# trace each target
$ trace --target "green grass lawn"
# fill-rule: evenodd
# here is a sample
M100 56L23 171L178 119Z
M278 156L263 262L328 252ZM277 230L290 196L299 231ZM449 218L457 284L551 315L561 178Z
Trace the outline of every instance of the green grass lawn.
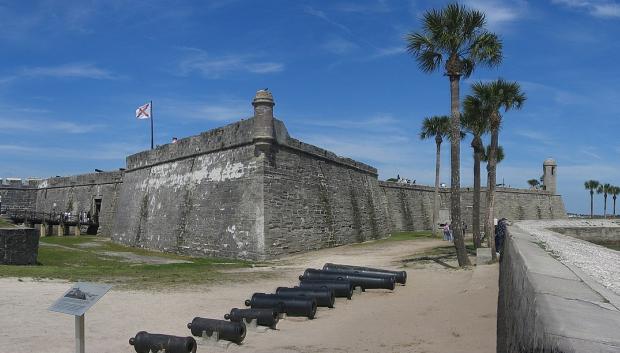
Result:
M252 264L248 262L226 259L204 258L195 258L134 248L116 244L105 238L88 236L78 237L49 237L41 238L38 257L39 266L0 266L0 277L31 277L37 279L63 279L71 281L93 281L113 283L121 287L132 288L157 288L206 283L222 279L226 276L236 276L227 273L223 274L220 270L248 267ZM191 261L191 263L151 264L130 262L120 257L103 254L111 251L151 257Z

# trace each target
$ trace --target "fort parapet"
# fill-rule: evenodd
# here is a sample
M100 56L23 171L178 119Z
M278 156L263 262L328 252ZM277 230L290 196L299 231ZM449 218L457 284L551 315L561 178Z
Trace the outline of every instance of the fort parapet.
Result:
M273 117L275 102L269 91L260 90L253 101L254 117L126 157L126 170L47 179L36 186L32 203L38 212L51 212L54 208L58 212L88 212L99 217L99 233L111 236L114 241L134 246L198 256L210 256L249 259L265 259L293 253L386 237L392 232L431 229L433 187L379 182L377 170L373 167L292 138L283 122ZM497 194L498 216L513 219L535 219L562 218L566 216L560 196L548 191L535 191L499 188ZM471 189L462 189L464 219L471 223ZM441 189L442 208L448 209L448 189Z

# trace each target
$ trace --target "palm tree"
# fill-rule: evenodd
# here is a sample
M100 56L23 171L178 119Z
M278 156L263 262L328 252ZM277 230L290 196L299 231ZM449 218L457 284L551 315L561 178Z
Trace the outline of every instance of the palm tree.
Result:
M467 96L464 101L464 113L461 122L464 129L474 135L470 146L473 148L474 166L474 188L473 199L472 222L472 234L475 249L481 247L480 220L481 179L480 174L480 164L484 151L484 146L481 137L489 131L487 115L481 109L480 101L472 96Z
M600 184L599 181L593 180L589 180L584 183L584 185L586 190L589 190L591 199L590 206L591 214L591 218L593 218L593 197L594 193L598 188Z
M504 160L505 156L503 146L499 145L497 146L496 155L496 163L498 164ZM482 156L482 161L488 164L489 160L490 152L490 145L487 145L485 151L485 152Z
M606 212L606 204L608 193L610 192L610 188L613 187L608 183L604 183L606 184L600 185L598 186L597 190L596 190L598 194L601 194L602 192L604 199L604 217L605 219L607 215Z
M427 139L434 138L436 145L436 157L435 180L435 185L432 222L433 235L437 235L437 229L439 214L439 205L440 201L439 198L440 154L441 144L444 138L448 137L450 132L450 118L447 116L435 116L431 117L424 118L420 136L421 139Z
M620 194L620 187L614 186L612 186L609 192L613 197L613 213L614 219L616 216L616 203L617 195Z
M530 186L531 189L537 189L540 183L539 182L537 179L529 179L527 182Z
M487 156L488 160L487 169L488 174L487 181L485 229L485 234L491 234L493 227L494 206L496 181L496 168L498 161L498 149L499 131L501 126L502 118L499 110L502 109L506 112L511 109L520 109L527 98L517 82L508 82L500 78L501 79L487 83L479 82L472 84L472 90L473 96L479 99L485 111L489 112L489 124L491 132L491 141L489 151ZM492 251L492 258L496 260L495 244L491 240L492 236L487 238Z
M441 10L434 9L428 10L423 17L421 32L413 32L406 35L407 49L416 59L421 70L428 73L443 69L450 82L451 104L451 217L455 235L454 240L459 266L465 266L470 265L461 231L460 186L460 146L459 135L461 131L459 105L459 85L461 77L467 78L471 75L477 65L495 66L502 62L502 43L497 36L486 29L486 21L484 13L469 9L457 3L451 3Z

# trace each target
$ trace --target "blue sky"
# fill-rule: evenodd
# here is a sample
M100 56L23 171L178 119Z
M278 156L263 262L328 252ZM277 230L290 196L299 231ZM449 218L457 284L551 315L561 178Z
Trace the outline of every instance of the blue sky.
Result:
M110 170L124 166L124 156L149 148L148 122L134 119L134 108L150 100L154 100L156 144L168 143L172 136L186 137L252 115L250 101L257 89L268 87L276 98L276 115L286 123L292 136L378 167L382 180L398 174L430 185L434 180L434 141L419 141L418 134L423 117L449 113L449 85L442 73L422 74L413 58L405 52L404 34L419 29L420 15L427 9L444 5L445 1L376 1L372 0L292 1L250 1L232 0L198 1L51 0L47 1L0 1L0 177L44 177L92 172L94 168ZM610 0L581 0L515 1L473 0L463 2L487 13L489 27L504 39L504 62L498 69L480 69L460 87L466 95L472 82L500 77L520 82L529 99L522 110L506 113L500 137L507 159L498 168L498 180L515 187L527 187L526 180L542 175L542 161L549 156L558 160L559 189L570 212L587 212L589 203L582 182L591 178L619 185L620 67L616 62L620 52L620 1ZM472 184L470 137L462 145L462 185ZM444 144L441 180L449 184L449 148ZM597 209L602 209L602 201L597 200Z

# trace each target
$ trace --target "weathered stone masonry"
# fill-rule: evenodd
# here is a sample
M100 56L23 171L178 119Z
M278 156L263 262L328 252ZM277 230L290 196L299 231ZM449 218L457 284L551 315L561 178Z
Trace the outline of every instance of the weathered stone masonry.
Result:
M431 229L434 188L429 186L400 184L391 182L378 182L387 201L390 229L394 231L423 230ZM507 188L496 188L496 218L505 218L513 220L536 219L554 219L566 217L565 209L560 195L556 195L548 191L542 190L530 190ZM463 188L461 194L462 218L470 227L472 223L473 199L473 188ZM449 188L440 188L441 209L449 210ZM482 188L481 193L481 211L486 207L486 188ZM439 222L443 222L448 219L440 219Z
M90 213L93 218L96 214L100 224L98 234L111 234L113 221L117 213L117 202L123 179L123 172L94 173L65 177L49 178L39 184L36 194L35 211L48 213L54 211L59 213L70 212L77 214L81 212Z
M130 245L197 256L211 256L250 259L265 259L292 253L385 237L393 231L431 229L433 187L380 182L375 168L291 138L283 122L273 117L274 102L270 92L259 91L253 101L254 117L127 157L125 171L90 174L45 180L37 187L35 207L37 211L50 212L56 202L58 212L98 212L100 223L99 233L111 236L114 241ZM498 203L499 217L515 219L565 217L561 197L548 192L511 189L498 189ZM463 189L463 209L466 220L471 220L471 191ZM448 190L442 190L442 208L447 208Z

